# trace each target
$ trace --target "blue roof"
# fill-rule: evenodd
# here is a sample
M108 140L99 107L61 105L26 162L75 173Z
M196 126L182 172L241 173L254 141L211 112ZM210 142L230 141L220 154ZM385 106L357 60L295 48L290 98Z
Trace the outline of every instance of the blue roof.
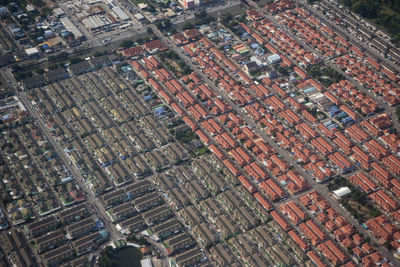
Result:
M165 111L164 108L164 106L162 106L155 108L154 111L157 112L161 112Z
M160 107L155 108L154 111L158 117L160 117L164 115L165 113L165 108L164 106L160 106Z
M99 233L102 237L103 238L107 238L109 234L108 233L106 230L103 229L99 231Z
M330 107L330 111L334 111L335 112L339 111L338 107L334 105Z
M339 118L343 118L348 117L348 114L346 112L342 112L338 114L337 117Z
M350 117L345 117L347 118L343 118L341 121L341 122L346 123L352 122L354 120Z
M251 46L250 47L254 49L258 48L259 47L261 46L257 43L253 43L249 45Z

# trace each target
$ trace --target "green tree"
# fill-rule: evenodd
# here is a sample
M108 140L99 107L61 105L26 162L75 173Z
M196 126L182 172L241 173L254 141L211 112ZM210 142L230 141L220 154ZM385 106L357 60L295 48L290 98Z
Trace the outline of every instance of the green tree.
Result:
M164 24L164 28L167 29L169 29L172 25L172 23L170 19L165 19L163 23Z
M153 13L157 10L156 9L153 4L149 4L147 8L149 12Z
M43 74L44 73L44 69L43 68L39 68L34 71L39 74Z
M75 64L79 63L83 61L83 59L79 57L73 57L69 59L70 63L71 64Z
M128 39L127 39L123 41L122 42L120 46L120 47L127 48L132 47L134 43L133 42L132 40Z
M105 54L99 51L96 51L93 56L95 57L99 57Z
M201 18L199 19L204 18L205 18L209 15L208 14L205 10L203 10L200 12L195 14L196 19L197 18Z
M221 23L227 24L231 22L233 17L231 13L225 13L222 17L221 21L223 22Z
M183 23L182 30L185 30L194 28L194 25L192 23L188 22L184 24Z

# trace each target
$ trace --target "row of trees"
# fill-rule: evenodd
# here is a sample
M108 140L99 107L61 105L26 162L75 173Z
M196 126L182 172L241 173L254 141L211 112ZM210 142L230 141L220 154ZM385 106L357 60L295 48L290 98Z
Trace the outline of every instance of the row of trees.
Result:
M320 82L325 86L329 86L334 83L336 83L344 79L343 75L332 68L330 67L326 67L322 66L319 64L313 66L308 70L308 74Z

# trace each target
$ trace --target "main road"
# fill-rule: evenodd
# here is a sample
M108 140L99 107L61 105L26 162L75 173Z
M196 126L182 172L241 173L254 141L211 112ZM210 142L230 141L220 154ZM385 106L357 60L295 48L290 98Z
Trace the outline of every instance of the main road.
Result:
M353 225L354 225L357 230L365 236L369 236L373 243L378 244L377 239L373 236L360 225L353 216L348 213L336 200L332 198L326 185L317 183L301 166L297 164L291 155L287 151L283 149L270 137L265 133L255 121L251 118L223 92L195 65L192 62L172 41L161 33L154 25L150 25L154 33L186 62L192 69L196 71L209 86L229 104L254 131L258 134L270 145L274 148L276 152L282 156L298 173L304 177L311 186L323 196L325 197L332 207L336 210ZM377 246L377 249L396 266L400 266L400 262L390 253L381 246Z

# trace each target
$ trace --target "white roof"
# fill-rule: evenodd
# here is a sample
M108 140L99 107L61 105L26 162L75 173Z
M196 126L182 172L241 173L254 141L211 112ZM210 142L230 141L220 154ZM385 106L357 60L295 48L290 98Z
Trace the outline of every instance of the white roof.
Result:
M152 267L152 263L150 258L145 258L147 259L144 259L140 261L141 265L141 267Z
M77 39L81 38L83 35L77 27L71 22L69 18L65 17L64 17L60 19L60 20L66 28L68 31L72 32Z
M34 6L30 4L29 3L26 7L26 10L29 12L31 12L35 10Z
M29 48L25 50L26 54L29 56L39 53L39 50L35 47L31 48Z
M144 18L144 16L142 14L138 13L134 15L135 18L139 20L145 19Z
M342 187L338 189L334 191L333 190L333 194L338 198L340 198L352 192L351 191L348 187Z
M139 3L138 6L140 9L144 9L148 7L148 4L143 3Z
M54 14L57 16L61 16L65 14L62 8L57 8L53 10Z
M128 15L118 6L112 8L112 11L117 14L118 17L123 21L129 20L130 19Z
M261 60L256 57L257 56L252 56L250 59L250 61L254 61L257 65L262 65L262 64Z
M272 62L281 60L281 58L278 54L274 54L268 57L268 60Z

